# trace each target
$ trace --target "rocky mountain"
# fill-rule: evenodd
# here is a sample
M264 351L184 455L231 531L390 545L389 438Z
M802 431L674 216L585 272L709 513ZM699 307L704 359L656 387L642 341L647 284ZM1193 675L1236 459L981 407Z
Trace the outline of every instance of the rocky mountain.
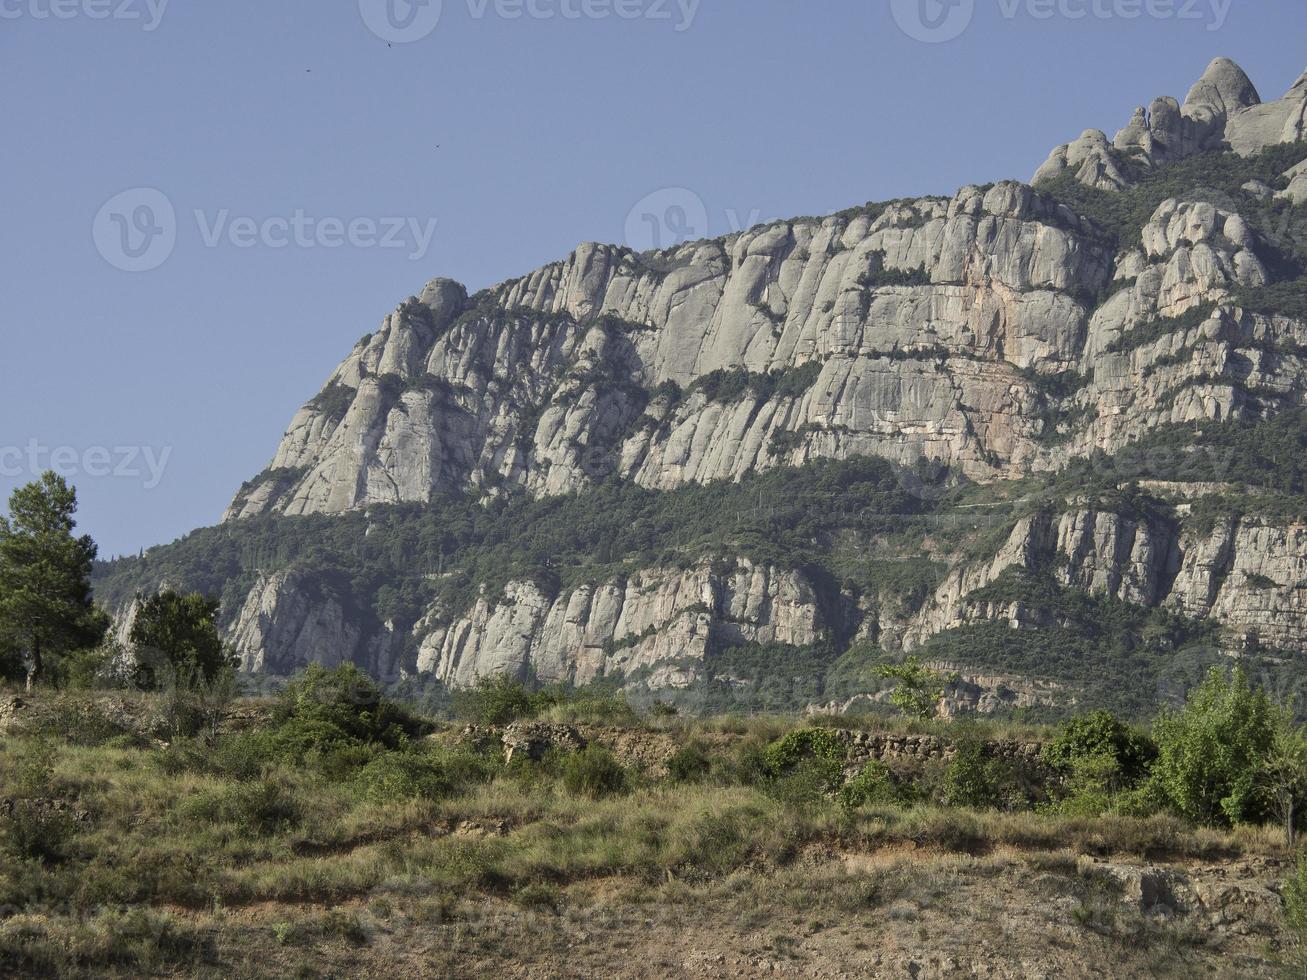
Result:
M908 648L971 665L975 677L1023 677L1091 702L1147 674L1140 710L1175 663L1253 655L1286 676L1307 648L1307 491L1299 463L1307 431L1307 74L1278 102L1264 103L1241 68L1219 58L1184 100L1156 99L1111 140L1097 130L1056 149L1030 185L1008 182L772 224L655 253L587 243L564 260L470 296L461 284L436 278L362 339L292 421L268 469L240 488L221 526L101 570L101 595L118 608L161 581L223 593L230 636L248 670L283 674L311 662L357 661L385 679L425 677L458 686L499 670L575 684L607 679L632 689L755 699L784 675L780 701L875 694L866 663ZM560 512L595 520L592 537L559 535ZM823 501L852 487L871 495L828 512ZM717 520L686 534L705 506Z

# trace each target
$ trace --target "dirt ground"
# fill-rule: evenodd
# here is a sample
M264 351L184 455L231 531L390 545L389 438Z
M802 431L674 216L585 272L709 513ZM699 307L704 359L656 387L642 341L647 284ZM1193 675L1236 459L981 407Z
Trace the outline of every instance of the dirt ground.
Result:
M1064 854L993 854L981 858L896 851L876 854L822 854L809 858L809 889L794 875L743 874L700 886L669 882L640 902L625 901L623 883L603 882L567 893L557 907L528 907L493 898L458 902L433 917L430 905L395 895L324 914L349 917L354 933L346 937L304 942L276 933L288 910L265 906L240 911L220 927L215 975L320 977L709 978L745 977L908 978L1249 977L1306 976L1293 950L1282 947L1276 881L1283 868L1268 858L1194 866L1121 864Z

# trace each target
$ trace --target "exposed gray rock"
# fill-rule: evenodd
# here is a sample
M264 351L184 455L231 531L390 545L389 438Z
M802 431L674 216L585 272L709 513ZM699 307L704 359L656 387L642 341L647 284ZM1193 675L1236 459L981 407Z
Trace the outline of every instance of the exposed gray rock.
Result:
M1147 168L1227 145L1245 157L1271 145L1300 141L1307 133L1307 72L1281 100L1265 104L1243 69L1227 58L1217 58L1192 88L1182 106L1172 97L1157 98L1148 108L1137 108L1130 122L1117 133L1109 148L1104 135L1092 129L1078 140L1055 148L1034 179L1035 184L1069 171L1078 181L1101 190L1120 190L1130 184L1123 161L1128 160Z
M995 604L975 601L971 596L1010 569L1051 569L1055 579L1064 586L1145 606L1169 605L1194 618L1212 618L1239 635L1254 636L1271 647L1307 650L1307 525L1275 524L1253 519L1229 520L1210 530L1157 521L1143 521L1105 512L1069 511L1021 519L993 559L956 567L934 593L904 638L910 649L939 632L983 620L1004 620L1017 629L1038 625L1025 618L1019 603Z
M399 646L388 623L371 632L341 596L325 593L320 582L308 583L293 571L264 575L250 592L227 636L241 659L241 668L248 671L288 674L315 662L330 667L350 662L357 663L378 677L392 677L396 672L395 655Z
M502 597L483 597L471 609L449 618L436 609L414 629L421 640L416 669L453 685L466 685L491 674L534 675L547 682L586 683L606 674L632 675L649 688L686 687L700 679L710 643L784 643L802 647L816 642L824 628L812 588L799 573L763 567L742 559L724 568L706 562L687 570L653 569L597 586L586 585L552 599L531 582L510 582Z
M1056 148L1048 160L1036 173L1032 181L1037 184L1056 177L1066 170L1073 171L1077 181L1095 189L1112 191L1124 189L1129 183L1112 153L1112 147L1104 133L1098 130L1088 130L1077 140ZM1133 125L1146 125L1146 121L1137 115Z

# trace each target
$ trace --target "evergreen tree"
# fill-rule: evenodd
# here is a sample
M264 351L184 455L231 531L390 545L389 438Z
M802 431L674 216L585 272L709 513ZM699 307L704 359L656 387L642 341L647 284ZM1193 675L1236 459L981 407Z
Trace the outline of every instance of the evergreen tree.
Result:
M0 517L0 635L8 648L17 652L25 668L28 690L46 671L47 659L100 644L109 626L108 617L93 605L90 576L97 549L89 535L75 536L76 491L54 472L46 472L39 480L16 489L10 497L8 518Z
M147 598L138 596L138 607L130 635L131 642L137 647L137 682L146 689L157 687L165 674L178 674L210 682L235 664L235 659L223 644L217 623L220 602L197 593L183 595L167 590Z

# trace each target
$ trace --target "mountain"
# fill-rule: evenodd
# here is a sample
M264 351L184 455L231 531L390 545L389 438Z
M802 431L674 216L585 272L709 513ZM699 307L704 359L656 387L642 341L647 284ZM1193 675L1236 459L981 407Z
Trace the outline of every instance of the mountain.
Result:
M1042 713L1095 703L1146 714L1224 657L1240 655L1275 684L1291 684L1307 642L1307 73L1282 100L1265 104L1240 67L1218 58L1184 101L1157 99L1110 141L1097 130L1056 149L1034 178L786 221L653 253L587 243L564 260L473 295L451 279L434 279L365 336L291 422L269 467L239 489L221 525L97 570L100 600L125 613L135 592L165 584L222 594L229 636L249 671L285 674L312 662L355 661L385 680L460 686L495 670L578 684L599 680L704 707L842 705L877 696L876 660L908 649L959 671L948 700L955 708Z

